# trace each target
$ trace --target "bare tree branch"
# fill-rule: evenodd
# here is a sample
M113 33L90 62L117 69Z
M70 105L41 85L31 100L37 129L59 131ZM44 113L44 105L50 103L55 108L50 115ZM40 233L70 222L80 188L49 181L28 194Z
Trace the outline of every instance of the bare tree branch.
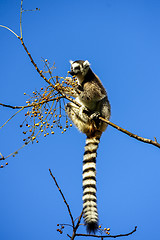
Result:
M137 228L137 226L135 226L134 230L130 232L125 234L111 235L102 235L104 236L100 235L88 234L76 234L76 236L90 237L101 238L101 239L106 238L114 238L123 237L131 235L135 232L136 232Z
M22 15L23 9L22 4L23 6L23 0L21 0L21 4L20 13L20 32L21 38L23 38L22 35Z
M159 148L160 148L160 145L157 141L155 137L155 141L154 141L150 139L144 138L137 135L128 131L127 130L122 128L106 119L105 119L101 117L99 117L99 119L105 122L109 125L126 134L133 138L134 138L145 143L151 144Z
M12 33L18 38L19 36L12 30L6 26L2 25L0 25L0 27L4 28L8 30Z
M68 233L67 236L72 240L76 239L74 238L80 236L86 237L90 237L101 238L101 239L106 238L114 238L128 236L132 234L136 231L137 227L136 225L134 229L130 232L125 234L109 235L104 235L100 234L102 235L90 234L84 234L76 233L77 229L79 228L81 219L83 215L83 210L81 213L79 217L76 225L75 226L75 221L73 219L73 214L72 216L71 211L69 205L66 200L63 193L58 184L50 169L49 170L50 174L54 181L63 199L66 206L67 206L68 212L70 216L72 222L72 226L73 230L72 236L71 237ZM67 225L71 226L68 224L60 224L63 225ZM61 232L62 233L60 229L58 229L60 233Z
M63 193L62 192L56 180L51 171L51 169L49 169L50 174L54 181L63 199L65 204L66 204L68 211L69 214L72 222L73 227L74 229L74 222L73 218L69 205L66 200Z
M154 136L155 141L153 141L153 140L141 137L133 133L132 133L125 129L113 123L108 120L101 117L99 117L99 119L105 122L109 125L124 133L133 138L137 139L139 141L153 145L159 148L160 148L160 143L158 143L156 138ZM31 107L41 104L52 101L56 100L57 98L54 98L50 99L43 101L39 103L34 103L23 106L14 106L6 104L0 103L1 106L10 108L15 109L22 109ZM67 98L67 97L64 93L63 96L59 96L58 98L62 98ZM80 105L79 103L76 104ZM5 123L6 124L8 121Z
M81 219L83 215L83 211L82 211L80 216L79 217L78 221L76 225L73 229L73 233L71 239L72 240L75 238L76 234L76 232L80 224Z
M35 106L34 107L48 102L57 100L57 96L56 98L53 98L41 101L42 102L34 103L22 106L14 106L6 104L0 103L0 106L6 107L14 109L19 109L24 108L22 109L31 107ZM65 98L63 96L59 96L58 99L63 98Z
M21 108L13 115L1 126L0 125L0 129L4 127L9 121L21 111L25 108L23 107Z

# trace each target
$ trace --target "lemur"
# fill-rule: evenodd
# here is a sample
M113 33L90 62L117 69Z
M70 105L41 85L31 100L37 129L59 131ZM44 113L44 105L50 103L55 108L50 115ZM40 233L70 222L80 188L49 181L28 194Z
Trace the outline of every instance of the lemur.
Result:
M98 213L97 208L96 185L96 162L97 150L101 135L106 130L107 124L99 119L99 115L105 119L109 120L110 116L110 103L109 103L106 91L97 75L91 70L89 62L81 60L76 61L70 61L71 65L71 71L68 72L77 78L78 84L75 90L76 94L75 101L81 105L80 107L75 104L71 102L67 103L65 110L67 114L72 121L79 130L87 135L86 141L85 150L83 158L83 215L85 223L87 226L88 233L97 231L98 225Z

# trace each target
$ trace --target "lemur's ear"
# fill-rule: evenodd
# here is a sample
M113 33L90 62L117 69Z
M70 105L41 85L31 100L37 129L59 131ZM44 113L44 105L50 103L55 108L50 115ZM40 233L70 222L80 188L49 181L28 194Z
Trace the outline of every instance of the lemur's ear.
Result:
M83 64L84 68L91 66L90 65L90 64L87 59Z
M69 60L70 64L72 64L74 62L71 60Z

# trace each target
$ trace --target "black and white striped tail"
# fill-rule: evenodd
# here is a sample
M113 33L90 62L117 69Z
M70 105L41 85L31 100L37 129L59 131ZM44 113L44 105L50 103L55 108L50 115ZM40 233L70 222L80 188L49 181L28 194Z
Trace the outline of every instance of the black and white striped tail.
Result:
M100 141L100 138L96 137L87 137L86 142L84 155L83 160L83 214L85 222L87 226L87 230L90 234L90 232L95 232L98 226L98 217L97 206L96 187L96 161L97 151L98 145Z

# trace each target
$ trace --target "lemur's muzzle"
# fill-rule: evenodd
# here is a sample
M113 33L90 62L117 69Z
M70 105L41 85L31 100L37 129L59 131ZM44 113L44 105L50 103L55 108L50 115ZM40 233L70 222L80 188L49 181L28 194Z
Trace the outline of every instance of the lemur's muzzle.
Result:
M69 74L73 76L74 75L76 74L72 71L69 71Z

